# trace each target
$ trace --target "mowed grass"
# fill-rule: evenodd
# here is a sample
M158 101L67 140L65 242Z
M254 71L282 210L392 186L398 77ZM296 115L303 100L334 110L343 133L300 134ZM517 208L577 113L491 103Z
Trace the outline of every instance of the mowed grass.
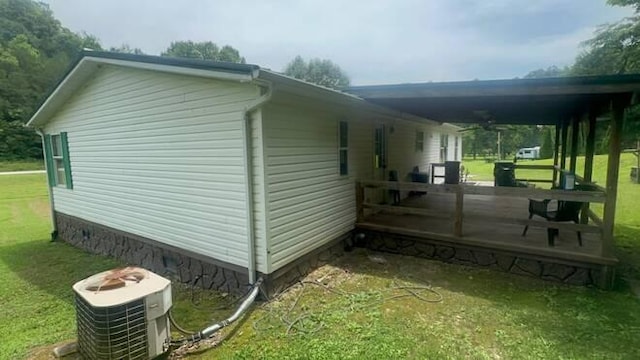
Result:
M604 359L633 359L640 357L640 350L635 345L640 327L640 305L637 299L625 291L606 292L594 289L564 286L481 269L445 264L402 256L384 255L386 265L371 261L365 251L360 250L311 275L311 280L320 278L330 288L308 284L294 288L277 302L254 310L236 330L236 334L216 349L189 357L196 359L230 358L235 359ZM429 287L442 295L442 302L426 302L437 299L435 293L413 289L417 296L397 288L402 286Z
M562 285L488 270L447 264L415 258L357 250L313 272L305 284L294 287L273 302L256 306L240 321L223 332L224 341L213 349L193 349L185 356L190 359L508 359L640 359L640 348L636 345L640 332L640 300L631 292L627 280L640 280L640 228L639 204L640 184L627 187L621 186L620 200L630 197L625 212L619 212L618 241L621 245L622 273L613 291ZM89 254L62 243L49 243L50 225L44 175L0 176L0 325L0 359L49 358L50 345L75 338L72 284L91 274L121 265L115 260ZM229 298L213 292L174 286L175 317L184 327L195 330L229 315L234 307ZM387 262L372 261L371 255L381 255ZM621 176L621 184L628 181L628 176ZM443 301L434 302L438 293Z
M97 271L114 266L116 261L88 254L61 243L49 242L51 228L45 174L38 175L0 176L0 325L0 359L18 359L24 357L29 349L35 346L49 344L74 337L75 330L73 300L70 286L73 282Z
M20 171L37 170L44 170L44 164L43 160L27 160L23 161L0 161L0 172Z
M637 202L640 195L640 184L635 184L630 181L630 169L637 164L636 159L632 154L628 153L621 154L618 188L618 198L616 210L616 218L618 224L636 224L640 227L640 206ZM471 176L469 181L480 180L486 181L493 180L493 175L494 163L487 163L481 159L475 160L465 158L462 163L469 172ZM607 155L597 155L594 157L593 176L593 181L603 187L606 187L607 159ZM548 170L539 170L517 169L515 171L516 178L525 179L546 179L550 180L552 177L552 171ZM553 165L553 159L546 159L542 160L521 160L516 164L529 165ZM577 162L576 171L578 175L584 174L584 157L578 157ZM536 187L548 188L551 184L537 183ZM599 209L596 204L595 209Z

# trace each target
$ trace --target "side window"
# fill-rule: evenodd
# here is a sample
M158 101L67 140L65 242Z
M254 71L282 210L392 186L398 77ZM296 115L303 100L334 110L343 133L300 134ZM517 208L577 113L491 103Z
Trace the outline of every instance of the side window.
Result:
M348 122L344 121L340 121L339 126L339 169L340 175L348 175Z
M73 188L69 155L67 132L62 132L58 134L45 135L45 152L47 167L48 178L50 186L63 186L69 189Z
M447 161L448 147L448 134L441 134L440 139L440 162L444 162Z
M424 150L424 132L422 131L416 131L415 147L415 151L423 152Z

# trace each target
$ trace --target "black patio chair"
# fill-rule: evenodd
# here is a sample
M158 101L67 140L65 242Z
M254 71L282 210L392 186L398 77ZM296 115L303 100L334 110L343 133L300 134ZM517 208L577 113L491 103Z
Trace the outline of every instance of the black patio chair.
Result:
M429 177L427 173L421 172L420 173L419 168L418 166L414 166L411 173L408 174L411 176L411 181L415 183L428 183L428 179ZM412 196L418 196L425 195L428 193L424 191L410 191L409 195Z
M583 203L581 202L559 200L557 210L549 211L548 206L551 201L549 198L541 201L537 200L529 199L529 219L532 219L533 215L537 215L546 219L550 222L565 222L572 221L577 224L579 223L579 216ZM548 242L549 246L554 246L554 242L555 236L559 235L559 230L551 225L547 228L548 238ZM577 236L580 247L582 244L582 239L580 231L577 231ZM526 236L529 225L526 225L521 236Z

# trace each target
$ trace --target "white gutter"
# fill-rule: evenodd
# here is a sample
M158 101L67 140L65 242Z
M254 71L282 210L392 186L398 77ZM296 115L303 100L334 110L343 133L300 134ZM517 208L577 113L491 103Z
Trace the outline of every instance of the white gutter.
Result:
M46 148L44 138L44 134L40 128L34 130L41 138L45 168L47 176L47 187L49 199L50 207L50 216L52 224L52 240L54 240L57 233L57 225L55 217L55 210L53 193L51 185L48 177L50 169L48 168L49 164L47 162L47 151L50 150Z
M247 207L247 215L248 255L248 261L247 266L249 279L249 283L254 284L256 281L256 276L255 235L253 212L254 214L253 191L252 153L251 130L251 114L265 103L270 100L273 92L271 83L257 79L253 82L266 90L261 96L250 102L245 106L244 113L244 120L242 123L242 131L244 139L244 144L243 155L245 167L245 187Z

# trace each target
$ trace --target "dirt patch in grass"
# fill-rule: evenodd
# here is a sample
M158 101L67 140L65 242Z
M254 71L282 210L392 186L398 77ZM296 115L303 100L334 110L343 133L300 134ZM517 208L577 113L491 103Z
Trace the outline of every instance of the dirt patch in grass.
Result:
M48 200L46 199L35 199L28 202L28 208L37 216L43 219L47 219L50 217L51 211Z
M14 224L18 224L22 222L23 222L24 205L20 204L12 203L9 208L10 210L10 216L9 221Z
M27 356L28 360L55 360L59 359L64 360L82 360L81 356L76 352L69 354L69 355L58 358L54 356L54 350L59 347L71 346L73 343L73 341L64 341L57 344L37 347L31 350Z

